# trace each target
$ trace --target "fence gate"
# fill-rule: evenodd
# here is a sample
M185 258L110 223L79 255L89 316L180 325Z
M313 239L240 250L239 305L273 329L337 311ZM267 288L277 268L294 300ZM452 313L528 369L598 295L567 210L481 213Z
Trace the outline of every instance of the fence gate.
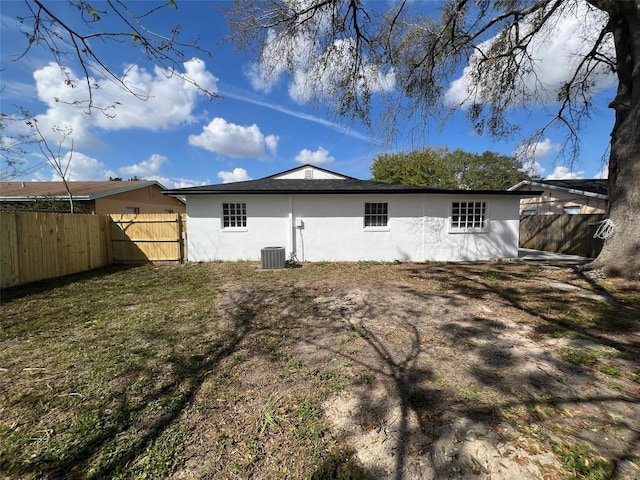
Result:
M111 214L111 231L113 262L132 263L151 261L167 261L184 262L186 258L185 244L184 240L186 229L186 216L182 214Z
M602 240L594 238L597 227L597 223L605 218L605 214L582 214L578 215L560 214L544 215L521 216L520 221L520 248L526 248L594 258L598 256L603 244Z

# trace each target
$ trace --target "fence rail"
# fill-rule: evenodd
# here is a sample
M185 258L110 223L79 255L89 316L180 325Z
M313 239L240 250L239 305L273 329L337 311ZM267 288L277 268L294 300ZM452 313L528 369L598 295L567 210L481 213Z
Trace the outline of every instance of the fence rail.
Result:
M579 215L557 214L555 215L544 215L522 216L520 220L520 247L525 248L595 258L599 254L603 244L602 240L593 238L598 226L596 223L607 217L603 214L583 214Z
M132 263L143 261L172 261L183 262L186 258L184 235L186 228L186 214L111 214L111 233L114 262Z
M182 262L187 258L184 239L186 228L186 214L85 215L43 212L17 212L0 212L0 288L8 287L93 269L115 263L138 263L150 261L169 261Z

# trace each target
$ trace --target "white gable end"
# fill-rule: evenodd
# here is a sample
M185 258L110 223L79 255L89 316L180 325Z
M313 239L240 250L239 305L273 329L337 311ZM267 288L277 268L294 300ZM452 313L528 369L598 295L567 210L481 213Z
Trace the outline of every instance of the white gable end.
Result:
M307 179L312 180L341 179L345 179L345 177L341 175L311 166L307 165L287 172L281 175L273 177L275 179Z

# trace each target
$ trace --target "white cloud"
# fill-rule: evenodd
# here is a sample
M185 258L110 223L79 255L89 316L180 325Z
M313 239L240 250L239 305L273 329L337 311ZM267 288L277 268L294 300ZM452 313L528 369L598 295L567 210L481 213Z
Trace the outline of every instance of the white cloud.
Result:
M228 183L242 181L251 180L246 170L242 168L234 168L233 172L223 171L218 172L217 177L222 179L223 183Z
M522 163L524 168L534 174L538 175L542 175L545 170L541 165L541 161L546 159L553 154L557 154L561 151L562 147L560 144L552 142L549 138L545 138L543 141L519 146L514 152L514 156Z
M150 176L158 174L161 166L167 159L167 157L157 154L152 154L150 158L139 163L130 166L126 166L119 168L120 174L125 175L137 176L140 178L150 178Z
M226 122L223 118L214 118L203 130L202 134L189 136L189 144L231 157L238 158L264 158L267 149L271 155L275 155L279 138L274 135L265 136L256 124L244 126Z
M557 166L554 170L550 175L545 178L548 180L577 179L584 178L584 171L574 172L568 168L564 166Z
M329 153L329 151L322 147L320 147L315 151L311 151L307 149L303 149L296 155L295 160L296 162L304 164L311 164L318 165L330 163L336 160Z
M116 176L114 172L105 167L103 163L93 158L78 152L69 152L61 158L61 164L64 168L69 163L69 167L65 179L69 181L106 180L110 177ZM51 181L61 181L60 176L52 172Z
M75 147L83 147L95 145L97 141L91 131L96 128L115 130L130 128L141 128L149 130L160 130L184 123L190 123L195 121L193 114L197 99L205 94L198 87L157 66L150 72L135 65L126 66L122 78L127 87L147 100L139 100L112 82L91 78L90 83L100 83L100 88L93 90L93 102L97 106L107 109L103 112L94 109L90 116L81 106L85 104L87 97L84 78L79 78L71 69L63 69L53 62L34 72L34 76L38 98L48 105L47 113L37 117L45 135L54 126L71 129ZM217 79L206 68L205 63L197 59L184 62L185 75L203 88L213 92L217 91ZM69 79L78 88L71 88L68 83Z
M341 98L340 86L344 81L346 74L350 77L353 75L351 67L352 57L355 50L354 42L349 40L339 40L333 43L333 47L312 63L296 70L293 75L293 80L289 87L290 97L298 103L305 103L316 98ZM391 91L395 86L395 73L391 71L385 74L372 64L364 66L361 72L361 79L358 87L360 91L366 91L373 93Z
M533 60L530 72L524 76L512 94L515 104L523 104L533 102L546 104L555 103L558 89L572 78L577 64L592 47L597 36L608 20L606 13L587 4L586 0L569 0L546 21L541 32L534 37L527 51ZM445 96L447 102L452 105L468 105L472 103L488 103L493 96L505 93L494 89L499 87L489 76L483 75L490 83L485 84L479 83L474 79L474 73L480 63L481 55L476 53L471 58L461 77L452 82ZM594 82L590 94L594 93L615 83L615 75L601 63L592 73L591 78ZM613 58L614 54L613 42L610 36L601 48L601 52ZM526 17L520 24L520 35L523 36L531 30L531 19ZM494 44L497 36L478 45L479 50L486 52Z
M287 71L291 72L292 79L288 87L290 97L298 103L304 103L314 99L331 98L340 98L340 84L354 76L352 67L355 53L355 42L352 38L336 40L323 50L319 44L312 41L310 36L301 31L296 37L292 37L285 32L280 34L270 31L259 62L250 66L247 70L246 74L255 90L267 93L271 91L274 85ZM365 63L359 72L360 81L358 87L361 92L377 93L393 90L396 84L395 71L382 72L374 63ZM307 28L323 30L325 27L322 14L307 20Z
M181 178L171 178L163 176L155 175L151 175L145 178L148 180L154 180L158 182L165 187L169 189L174 188L185 188L195 186L200 186L210 184L211 182L210 180L200 181L200 180Z
M608 178L609 170L608 164L605 164L593 177L593 178L600 179L606 179Z

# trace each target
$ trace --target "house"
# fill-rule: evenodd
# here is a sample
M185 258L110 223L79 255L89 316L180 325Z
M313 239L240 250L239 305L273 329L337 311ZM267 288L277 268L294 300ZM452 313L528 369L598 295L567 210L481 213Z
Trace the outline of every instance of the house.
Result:
M156 181L142 181L73 181L67 182L73 198L75 212L101 214L124 213L183 213L187 210L182 199L161 195L165 187ZM0 210L38 210L69 211L68 195L63 182L0 182Z
M164 194L185 196L187 205L189 261L244 260L260 260L264 247L284 247L287 257L294 257L301 261L429 261L483 260L493 258L518 257L519 201L521 196L541 192L474 191L442 190L361 180L310 165L306 165L256 180L169 190Z
M545 180L533 181L525 180L510 188L510 191L526 192L536 190L542 190L542 196L522 198L520 204L520 215L577 214L593 214L606 213L608 205L608 179L572 179L570 180Z

